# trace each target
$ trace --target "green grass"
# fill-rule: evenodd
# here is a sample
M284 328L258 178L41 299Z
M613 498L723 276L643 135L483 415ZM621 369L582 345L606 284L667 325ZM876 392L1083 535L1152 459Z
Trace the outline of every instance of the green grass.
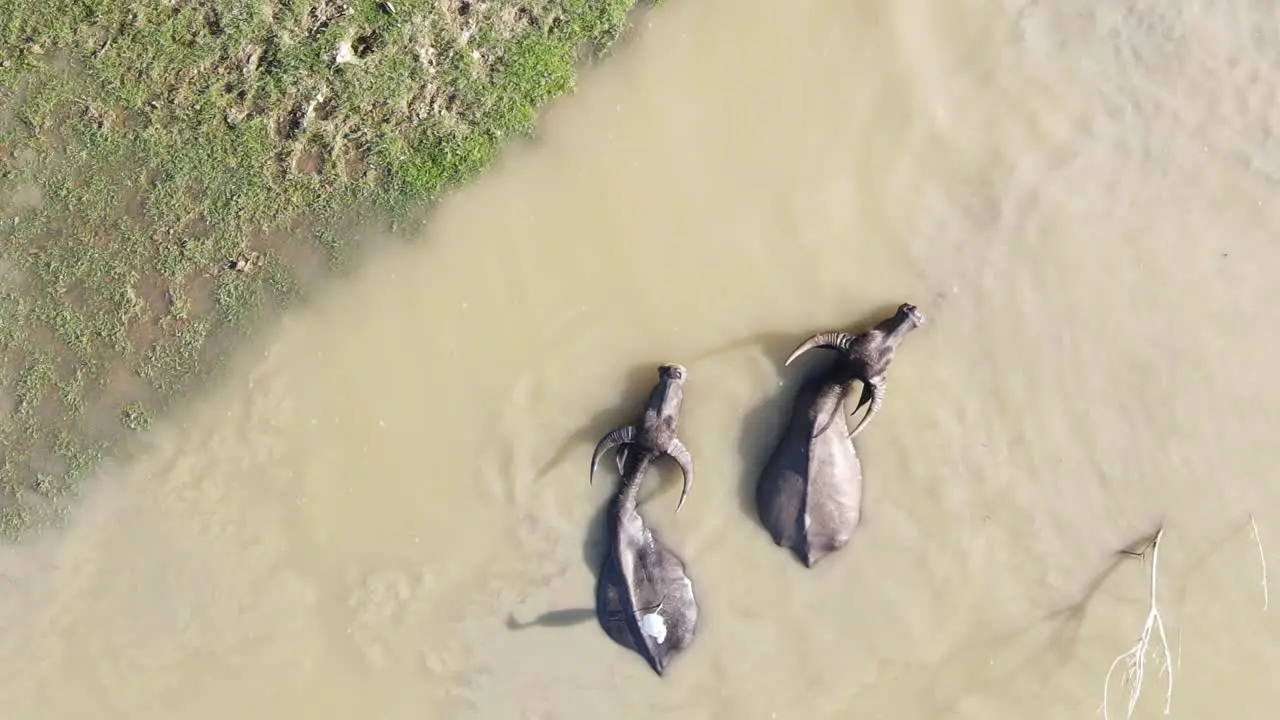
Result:
M141 432L176 397L219 368L219 360L268 308L294 302L308 285L307 267L336 269L352 255L347 229L369 218L405 219L484 169L506 138L530 134L539 105L571 89L579 60L609 48L637 0L392 0L191 0L78 0L0 0L0 530L9 536L62 513L79 477L131 432Z

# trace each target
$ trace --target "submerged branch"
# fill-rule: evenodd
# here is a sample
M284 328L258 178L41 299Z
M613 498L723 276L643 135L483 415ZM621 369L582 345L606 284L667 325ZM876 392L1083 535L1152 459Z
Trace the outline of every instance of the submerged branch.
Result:
M1126 718L1132 717L1142 690L1148 656L1153 650L1152 646L1153 632L1159 636L1159 655L1163 661L1163 672L1167 675L1165 706L1164 714L1169 714L1172 700L1174 663L1168 645L1163 620L1157 599L1159 545L1163 535L1163 525L1154 535L1119 551L1119 554L1133 556L1145 561L1147 554L1151 554L1152 563L1150 581L1149 611L1140 636L1129 650L1115 658L1109 668L1104 683L1104 694L1101 710L1105 720L1109 720L1109 687L1112 674L1121 663L1128 665L1123 679L1130 687ZM1269 607L1269 593L1266 557L1256 521L1251 513L1249 519L1262 567L1263 610ZM1179 631L1178 666L1181 661L1181 631Z
M1173 667L1162 617L1157 602L1156 593L1158 578L1158 551L1163 532L1163 525L1149 541L1140 553L1127 549L1120 552L1138 557L1144 561L1147 551L1152 554L1152 565L1150 585L1150 606L1147 618L1139 638L1129 650L1114 658L1104 681L1104 695L1101 709L1105 718L1109 720L1109 686L1111 677L1117 665L1127 662L1127 669L1124 676L1130 687L1126 718L1131 717L1138 701L1145 675L1147 655L1150 650L1153 629L1159 636L1159 643L1164 664L1163 671L1167 677L1165 715L1170 712L1173 688Z
M1263 592L1264 604L1263 609L1265 613L1269 604L1269 595L1267 575L1267 566L1265 553L1261 542L1257 524L1252 514L1250 514L1250 521L1252 528L1254 540L1257 546L1262 567L1262 578L1261 583Z

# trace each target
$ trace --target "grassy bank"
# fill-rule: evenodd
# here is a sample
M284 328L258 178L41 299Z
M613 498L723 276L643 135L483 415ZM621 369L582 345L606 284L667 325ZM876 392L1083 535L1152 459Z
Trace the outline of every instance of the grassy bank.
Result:
M311 276L327 273L349 255L343 228L363 217L394 218L421 207L483 169L506 138L531 132L537 106L571 88L576 63L614 41L636 0L225 0L133 0L0 0L0 421L0 527L8 536L60 512L80 477L127 432L143 430L171 399L218 366L218 358L267 306L295 301Z

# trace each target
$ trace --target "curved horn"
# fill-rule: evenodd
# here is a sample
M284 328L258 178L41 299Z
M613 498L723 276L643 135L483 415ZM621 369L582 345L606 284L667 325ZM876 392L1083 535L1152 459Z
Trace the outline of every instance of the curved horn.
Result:
M846 332L838 331L821 333L812 336L799 345L790 355L783 366L788 365L802 354L811 349L822 347L835 349L847 354L852 347L855 337Z
M594 472L596 471L600 457L608 450L620 444L634 442L637 432L634 424L614 429L601 438L597 444L592 456L589 482L593 483Z
M683 483L681 495L676 510L677 514L684 504L693 482L694 469L691 454L678 438L673 437L666 453L680 465L683 477Z
M862 430L881 407L885 396L886 384L885 379L881 376L869 379L863 389L863 399L859 403L859 408L865 402L866 394L870 393L871 397L869 406L866 413L850 433L849 438L853 438Z
M868 381L863 383L859 401L855 408L851 411L851 415L855 413L870 401L873 399L874 393L872 386Z
M867 402L873 398L873 390L871 384L863 383L859 401L855 408L850 412L851 416L857 413ZM834 421L836 414L843 409L843 402L840 406L835 407L827 419L813 435L813 437L818 437L826 431ZM848 437L852 438L852 433Z

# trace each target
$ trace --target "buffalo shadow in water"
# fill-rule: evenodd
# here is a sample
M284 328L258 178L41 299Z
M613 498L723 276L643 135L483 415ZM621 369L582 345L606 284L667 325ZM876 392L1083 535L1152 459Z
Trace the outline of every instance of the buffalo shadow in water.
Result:
M838 361L831 351L807 353L787 368L782 364L790 352L808 337L819 332L843 328L859 333L869 330L877 323L896 312L899 304L886 304L866 313L861 322L850 325L838 325L828 328L816 328L795 333L771 332L758 334L720 346L699 356L695 360L746 347L756 347L771 361L775 362L782 382L776 392L771 393L744 414L737 448L744 469L739 485L739 503L741 511L762 527L756 504L756 489L765 465L781 440L800 390L806 382L829 370Z
M568 627L596 620L596 610L592 607L548 611L530 620L522 622L517 620L513 614L509 615L505 626L510 630L521 630L533 627L550 627L559 628Z
M577 450L585 450L579 464L576 459L567 464L564 474L579 481L588 479L590 452L602 436L617 427L635 422L643 411L644 403L656 380L658 367L666 361L654 361L633 366L626 374L619 401L598 412L578 430L565 438L550 458L537 472L537 481L541 480L556 467L577 454ZM582 550L582 558L592 575L593 583L598 582L600 570L607 551L606 527L610 501L617 490L618 474L611 453L607 460L603 460L597 473L608 490L588 522ZM511 614L506 623L508 629L519 630L531 627L567 627L596 619L595 606L548 611L528 621L520 622ZM652 470L657 472L661 481L658 487L641 491L639 505L645 505L658 493L662 492L671 479L662 463L656 463ZM584 485L589 488L600 488L595 485Z

